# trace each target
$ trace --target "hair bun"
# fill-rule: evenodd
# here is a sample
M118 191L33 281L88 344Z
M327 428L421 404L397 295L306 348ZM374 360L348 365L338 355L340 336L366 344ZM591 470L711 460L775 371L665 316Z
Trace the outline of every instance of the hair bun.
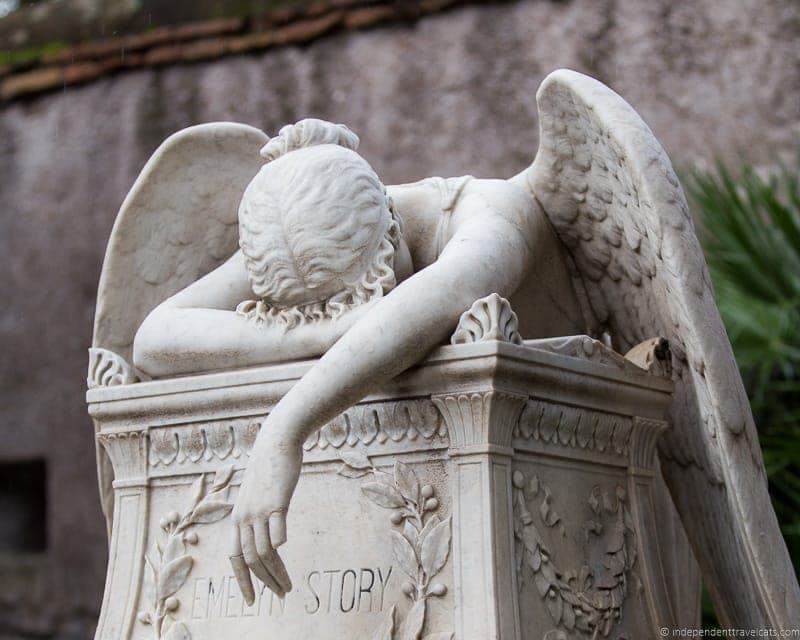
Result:
M282 127L277 136L270 139L259 153L269 162L295 150L323 144L334 144L355 151L359 143L359 137L343 124L335 124L319 119L310 118L301 120L296 123Z

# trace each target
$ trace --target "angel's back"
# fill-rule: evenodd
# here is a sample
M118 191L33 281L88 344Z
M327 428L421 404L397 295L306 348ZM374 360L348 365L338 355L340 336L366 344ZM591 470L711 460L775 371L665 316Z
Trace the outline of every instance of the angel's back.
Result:
M565 251L537 201L526 191L509 181L461 176L449 178L432 177L414 183L387 187L404 226L403 233L410 249L415 271L419 271L437 260L460 225L492 216L501 217L525 229L534 253L533 265L527 277L516 291L496 292L509 298L518 317L520 334L526 339L551 337L582 333L586 328L567 265Z

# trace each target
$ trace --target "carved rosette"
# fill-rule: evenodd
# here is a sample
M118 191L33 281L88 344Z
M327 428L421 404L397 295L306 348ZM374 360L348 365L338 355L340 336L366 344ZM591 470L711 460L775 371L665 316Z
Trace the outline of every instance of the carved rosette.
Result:
M489 444L510 447L512 443L512 433L527 400L527 396L492 390L484 392L432 396L433 402L442 415L450 436L451 449L456 449L473 445L484 445Z
M509 342L516 344L522 344L522 339L518 331L518 319L509 302L509 301L495 293L486 297L476 300L470 308L461 315L456 329L451 338L451 344L461 344L495 340Z

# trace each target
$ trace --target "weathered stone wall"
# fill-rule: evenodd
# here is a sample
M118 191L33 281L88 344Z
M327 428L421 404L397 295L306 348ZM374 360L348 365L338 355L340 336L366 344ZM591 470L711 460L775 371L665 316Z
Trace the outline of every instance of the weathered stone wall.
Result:
M291 47L193 65L138 70L102 78L89 84L0 107L0 250L7 275L0 282L0 379L1 459L43 456L49 462L49 551L8 581L7 558L0 566L0 639L24 637L23 630L60 638L84 638L99 605L105 562L105 534L95 489L92 431L83 400L95 291L105 245L117 209L145 160L165 136L182 127L209 120L238 120L275 132L279 125L310 115L348 123L362 138L362 151L388 183L433 175L510 176L531 161L537 145L535 90L548 71L565 65L595 75L612 86L641 112L678 166L741 154L756 163L794 160L800 134L800 5L794 0L531 0L455 9L411 23L331 36L303 48ZM49 593L48 605L24 606L29 583Z

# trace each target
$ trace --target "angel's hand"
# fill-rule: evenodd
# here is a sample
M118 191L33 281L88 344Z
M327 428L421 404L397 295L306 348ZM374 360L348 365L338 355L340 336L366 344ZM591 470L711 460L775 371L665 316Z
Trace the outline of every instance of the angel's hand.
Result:
M235 524L232 548L230 557L233 571L246 602L251 606L256 598L251 577L251 572L281 598L293 587L284 564L276 549L286 541L286 513L300 473L303 447L267 437L259 440L250 458L233 512Z

